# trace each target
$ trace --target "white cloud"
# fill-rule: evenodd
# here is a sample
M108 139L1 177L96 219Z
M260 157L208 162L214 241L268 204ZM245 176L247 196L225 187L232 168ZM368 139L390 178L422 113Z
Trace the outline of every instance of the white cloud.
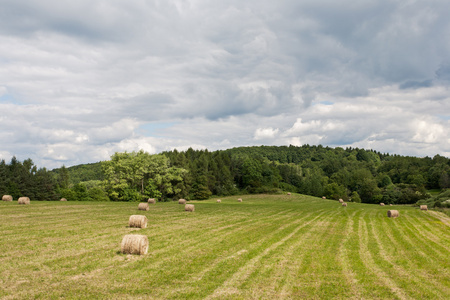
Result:
M260 128L256 129L254 136L255 141L256 140L267 139L274 139L277 134L279 130L278 129L274 129L270 127L268 128Z
M120 142L129 138L129 137L133 137L134 133L137 129L139 124L138 122L132 119L122 119L109 125L98 128L94 128L88 131L88 140L93 144L98 144L113 143Z
M413 2L377 1L373 2L335 1L212 1L139 1L127 2L98 0L90 1L44 1L3 0L0 15L0 153L6 156L17 155L19 159L32 158L35 163L55 167L63 163L69 165L105 159L115 151L134 150L141 147L151 152L190 147L217 149L258 144L315 144L368 147L400 154L423 155L445 154L450 152L448 126L450 106L450 43L441 37L450 35L450 23L446 13L450 8L449 1ZM148 137L139 127L147 123L175 125L158 129Z
M445 141L446 135L446 131L443 125L432 122L428 122L424 120L419 120L421 121L414 122L413 126L415 133L412 139L413 141L421 143L438 143L441 139Z
M143 150L149 153L153 154L157 153L155 148L152 144L151 140L147 138L136 138L134 139L128 139L122 140L118 143L117 148L118 148L118 152L131 151L136 151Z

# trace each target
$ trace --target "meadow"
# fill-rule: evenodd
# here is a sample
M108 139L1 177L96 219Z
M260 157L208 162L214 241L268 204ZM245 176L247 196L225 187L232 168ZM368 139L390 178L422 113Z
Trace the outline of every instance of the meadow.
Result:
M222 203L216 203L216 199L189 202L195 205L195 212L184 212L184 206L173 202L152 204L149 211L137 211L138 204L126 202L69 202L33 201L28 205L0 201L0 299L250 299L450 299L450 218L442 213L423 211L411 206L384 206L350 203L344 208L336 201L295 194L293 195L244 195L242 203L237 202L237 196L221 198ZM150 246L146 256L120 254L120 244L123 236L130 233L147 235ZM148 227L144 229L128 228L128 218L134 214L142 214L148 217ZM387 218L388 209L396 209L401 213L399 218Z

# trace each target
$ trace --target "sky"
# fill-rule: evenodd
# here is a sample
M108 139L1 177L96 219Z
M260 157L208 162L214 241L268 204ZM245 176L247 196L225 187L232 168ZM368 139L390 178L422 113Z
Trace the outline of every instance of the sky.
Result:
M450 157L450 20L450 1L380 0L284 0L216 0L121 0L0 0L0 158L8 163L13 156L22 161L30 157L37 167L55 168L107 160L116 152L144 150L153 154L168 150L207 149L211 151L251 145L317 145L373 149L380 152L421 157L439 155Z

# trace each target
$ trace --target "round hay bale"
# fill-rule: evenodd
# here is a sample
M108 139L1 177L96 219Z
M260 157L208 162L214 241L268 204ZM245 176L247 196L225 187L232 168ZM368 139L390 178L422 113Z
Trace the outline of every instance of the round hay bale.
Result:
M342 205L342 206L347 207L347 203L343 202Z
M420 210L424 210L427 211L428 210L427 205L420 205Z
M323 195L322 199L326 199L325 195L324 197Z
M63 202L68 200L65 198L61 198L60 201L64 201Z
M339 199L340 204L341 203L344 203L344 200L343 199Z
M384 203L380 203L380 206L385 206L385 204Z
M146 216L142 215L131 215L129 219L129 227L138 228L147 228L147 226L148 220Z
M13 197L10 195L3 195L2 197L2 201L13 201Z
M124 254L132 254L143 255L147 254L148 250L149 244L147 236L141 235L135 235L131 234L129 235L125 235L122 240L121 247L121 252Z
M187 211L195 211L195 207L194 204L187 204L184 206L184 210Z
M292 193L288 192L287 195L290 196L291 194Z
M18 200L18 204L23 204L25 205L30 204L30 198L28 197L20 197Z
M139 203L138 208L138 210L142 210L147 211L149 210L149 204L147 203Z
M393 206L393 204L389 204L389 206Z
M156 202L157 201L153 198L149 198L148 201L149 204L155 204Z
M241 202L243 201L242 198L240 198L236 201Z
M388 210L387 215L389 217L394 218L399 217L399 213L398 210Z
M178 202L180 204L186 204L186 200L184 199L179 199Z
M221 199L219 199L218 198L217 203L221 203Z

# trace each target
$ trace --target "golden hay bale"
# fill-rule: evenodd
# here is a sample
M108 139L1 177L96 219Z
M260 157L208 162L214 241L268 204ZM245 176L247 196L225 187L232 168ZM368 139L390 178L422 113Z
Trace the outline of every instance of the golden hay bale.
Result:
M3 201L13 201L13 197L10 195L3 195L2 198Z
M385 204L384 203L380 203L380 206L385 206Z
M387 215L389 217L390 217L394 218L399 217L399 213L398 210L388 210Z
M147 211L149 210L149 204L147 203L139 203L138 208L138 210L142 210Z
M187 211L194 211L195 209L195 208L194 204L187 204L184 206L184 210Z
M344 203L344 200L343 199L339 199L340 204L341 203Z
M221 199L219 199L218 198L217 203L221 203Z
M348 204L344 202L343 201L342 206L346 207L347 205Z
M149 204L155 204L156 202L157 201L153 198L149 198L148 201Z
M143 255L147 254L148 250L149 244L147 236L141 235L135 235L131 234L129 235L125 235L122 240L121 247L121 252L124 254L132 254Z
M67 201L67 199L65 198L61 198L60 201Z
M147 228L147 226L148 220L146 216L142 215L131 215L129 219L129 227L140 228Z
M186 200L184 199L179 199L178 203L181 204L186 204Z
M286 194L290 196L292 194L289 192Z
M389 204L389 206L393 206L393 204Z
M24 205L30 204L30 198L28 197L20 197L18 200L18 204L26 204Z
M428 210L427 205L420 205L420 210L424 210L427 211Z
M325 195L324 197L323 195L322 199L326 199Z
M240 198L236 201L241 202L243 201L242 198Z

